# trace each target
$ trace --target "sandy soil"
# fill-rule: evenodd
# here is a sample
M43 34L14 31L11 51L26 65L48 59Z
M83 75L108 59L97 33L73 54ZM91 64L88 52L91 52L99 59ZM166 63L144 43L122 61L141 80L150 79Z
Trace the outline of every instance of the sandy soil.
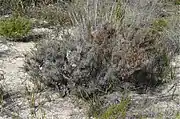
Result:
M71 97L61 98L60 96L57 92L49 91L37 93L34 93L31 91L34 85L28 80L28 75L24 72L22 68L24 63L24 54L25 54L30 51L30 49L34 47L34 43L32 42L23 43L19 42L9 42L5 43L1 43L1 47L0 52L1 53L0 60L0 70L3 74L5 79L0 81L0 82L4 87L5 92L7 92L6 97L6 99L4 99L3 103L0 107L0 119L10 119L14 117L23 118L21 119L35 118L35 119L44 117L48 119L85 119L84 113L86 109L80 109L80 107L75 105L74 101Z

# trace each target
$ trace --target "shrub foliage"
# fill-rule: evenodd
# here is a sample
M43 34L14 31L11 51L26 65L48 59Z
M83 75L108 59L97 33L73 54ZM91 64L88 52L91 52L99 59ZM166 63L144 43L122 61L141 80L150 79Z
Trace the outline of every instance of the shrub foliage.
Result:
M144 84L156 86L158 81L161 81L165 70L168 68L170 60L176 48L172 49L169 49L169 38L168 41L164 31L168 26L166 21L162 20L153 20L154 18L143 21L145 14L142 18L142 23L146 23L148 21L147 25L139 24L135 22L129 23L127 22L129 15L122 9L126 9L122 6L121 17L112 17L115 15L109 15L110 18L103 17L100 15L104 14L104 10L95 9L95 17L89 17L79 10L80 17L74 17L74 19L78 24L75 36L68 34L64 34L62 39L57 38L53 39L47 39L39 42L36 47L26 58L25 70L30 74L32 80L35 82L39 81L44 84L49 86L58 88L60 90L64 87L74 94L87 99L95 95L102 95L118 89L122 86L124 81L129 82L138 86L143 86ZM120 8L117 11L117 7L113 7L116 9L111 12L112 14L116 11L120 12ZM110 8L106 9L112 9L112 4L110 4ZM88 14L93 16L92 12ZM98 3L102 5L106 3ZM97 21L92 19L97 18ZM117 6L120 6L119 2ZM104 21L108 22L103 23Z
M29 32L31 28L31 24L29 20L25 18L21 17L11 17L13 18L9 18L1 20L0 21L0 35L10 38L19 38L24 36Z

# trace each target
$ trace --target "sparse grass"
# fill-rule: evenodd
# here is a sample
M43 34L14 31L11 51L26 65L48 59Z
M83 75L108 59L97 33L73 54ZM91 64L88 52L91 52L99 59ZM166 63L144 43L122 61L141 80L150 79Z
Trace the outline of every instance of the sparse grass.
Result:
M122 119L125 119L126 117L126 115L129 103L130 103L130 99L128 98L126 99L122 99L120 103L118 104L113 105L109 107L108 108L98 119L120 119L118 118Z
M102 102L99 98L101 97L94 96L91 100L90 99L88 103L89 103L88 115L89 117L94 116L92 117L97 117L102 113L103 109L102 110L103 104L103 100Z
M88 113L89 117L95 117L95 119L120 119L118 118L122 119L126 119L124 118L128 115L127 114L131 101L130 97L125 97L125 96L120 99L121 101L117 103L118 102L114 103L116 102L107 103L110 101L106 102L103 102L105 101L101 98L99 97L95 97L94 95L94 98L90 100L89 101L90 106L88 110Z
M21 17L12 17L14 18L9 18L2 20L0 20L0 35L11 39L17 39L22 37L26 35L27 35L31 28L31 24L29 20L25 18Z
M36 114L35 108L36 108L35 102L36 104L36 102L34 89L31 91L30 92L28 88L26 85L25 96L27 99L29 105L31 117L34 118Z
M162 18L158 19L156 19L153 23L153 28L152 29L156 32L162 32L164 29L165 28L168 26L168 21L166 19Z
M31 90L28 89L28 86L26 86L25 96L27 99L29 105L30 111L30 113L29 118L33 119L37 118L44 119L46 118L46 114L44 110L42 109L41 104L37 106L36 103L37 103L37 99L36 95L38 95L34 92L38 89L34 89L34 88ZM37 116L37 114L36 114L38 110L40 110L41 114ZM39 117L40 116L42 117Z
M123 22L121 21L123 20L125 16L125 12L123 8L122 9L122 5L121 0L116 1L118 2L115 6L115 10L113 11L114 13L113 14L115 18L114 17L115 20L118 24Z

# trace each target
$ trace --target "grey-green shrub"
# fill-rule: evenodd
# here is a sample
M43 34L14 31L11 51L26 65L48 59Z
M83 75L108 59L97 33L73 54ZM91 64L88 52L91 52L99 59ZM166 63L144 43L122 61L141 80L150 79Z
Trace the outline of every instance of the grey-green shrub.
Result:
M136 16L130 12L126 13L130 8L125 8L122 3L122 9L126 9L123 15L121 22L117 22L111 13L114 13L114 9L112 9L112 5L116 4L116 2L113 4L108 1L98 3L98 7L85 4L80 0L82 6L87 7L87 6L92 7L88 14L84 14L86 10L76 8L71 13L76 15L72 16L73 22L77 27L76 33L73 37L69 34L65 35L62 40L58 38L52 39L47 39L39 42L36 47L26 58L25 69L31 77L31 80L35 82L39 81L48 86L56 88L60 91L65 90L77 96L88 100L94 96L100 96L123 88L123 82L129 82L136 86L134 87L144 89L148 86L154 88L163 82L161 78L165 69L169 67L169 62L177 49L175 41L165 34L167 30L173 30L173 28L166 29L163 24L163 29L153 30L155 27L152 25L157 16L152 13L150 17L148 16L151 11L151 7L143 14ZM113 12L105 14L110 8ZM136 18L137 19L131 22L132 18ZM107 5L106 9L102 6ZM140 18L141 23L138 22ZM137 9L135 6L133 9ZM96 33L92 33L94 30ZM171 46L174 45L171 50ZM145 8L141 11L148 8ZM95 42L100 41L102 42Z

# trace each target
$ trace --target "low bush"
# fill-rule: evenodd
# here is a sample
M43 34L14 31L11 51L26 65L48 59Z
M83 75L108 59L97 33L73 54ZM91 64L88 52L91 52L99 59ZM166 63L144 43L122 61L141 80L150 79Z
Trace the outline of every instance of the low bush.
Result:
M92 43L85 40L78 39L74 40L70 38L65 40L50 40L50 39L42 41L37 45L36 50L32 51L30 55L27 57L26 61L25 70L29 73L33 80L39 80L43 83L47 85L55 87L58 86L60 90L62 86L66 86L68 88L77 95L84 98L89 98L94 95L104 94L110 91L115 90L117 86L121 87L120 81L128 81L133 82L140 85L144 85L141 83L148 83L152 82L160 77L163 72L165 67L168 67L169 59L164 42L162 43L160 36L156 34L152 34L148 31L149 32L145 36L141 34L144 38L139 41L133 41L139 39L135 39L127 40L122 37L118 37L107 39L102 44L96 43ZM142 34L145 31L141 31ZM157 84L153 84L154 86Z
M121 89L123 86L123 82L130 82L137 88L155 87L163 81L164 72L169 66L170 60L174 54L177 47L175 46L171 49L172 44L176 42L167 35L165 29L170 29L166 21L157 19L152 16L145 20L146 14L142 16L137 16L137 19L142 19L142 23L138 24L136 20L133 22L127 22L129 16L123 11L122 17L114 20L114 15L109 15L111 19L105 18L101 16L105 12L100 10L100 7L96 7L96 13L95 17L89 17L94 15L92 13L89 15L80 14L81 17L77 17L79 21L76 33L73 37L69 34L64 34L61 39L56 38L54 39L47 39L39 42L36 47L26 58L25 69L31 77L31 80L38 83L39 81L47 86L53 87L61 91L70 91L70 93L85 99L90 99L95 96L99 96ZM102 23L107 20L109 22ZM121 9L124 9L123 4ZM92 19L97 18L97 21ZM78 13L82 13L79 10ZM99 11L103 13L101 15ZM144 26L143 23L147 23Z
M0 35L11 39L17 39L22 37L26 35L27 35L31 28L31 24L29 20L25 18L21 17L11 17L13 18L9 18L1 20L0 21Z

